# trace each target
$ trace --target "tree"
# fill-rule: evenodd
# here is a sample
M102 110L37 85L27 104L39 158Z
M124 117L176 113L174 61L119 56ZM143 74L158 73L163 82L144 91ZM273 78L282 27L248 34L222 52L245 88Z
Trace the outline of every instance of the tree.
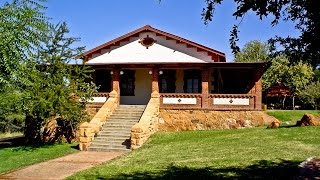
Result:
M314 73L311 65L308 64L301 61L292 64L285 56L278 56L272 60L272 63L268 70L264 73L263 78L263 89L265 90L274 85L280 82L285 86L289 88L292 93L292 99L293 105L292 103L293 109L295 105L294 103L294 99L299 93L301 91L311 82L314 77ZM283 103L283 105L285 100L284 98Z
M314 74L315 72L315 81L320 81L320 69L315 69Z
M320 7L317 0L297 0L293 1L287 0L278 0L280 1L268 0L261 1L255 0L233 0L237 5L236 11L232 14L236 19L240 18L240 19L244 18L245 14L252 11L262 20L264 18L272 15L273 19L270 25L274 26L278 24L280 20L295 22L295 28L301 32L300 36L296 38L292 37L287 37L285 38L277 36L270 40L274 54L285 53L291 62L296 62L302 60L310 64L315 68L319 65L320 55L320 46L317 44L320 40L320 25L319 21L320 17ZM217 5L221 4L224 0L205 0L206 6L203 10L202 15L205 25L212 21L215 9ZM234 25L231 31L230 40L230 45L235 55L240 50L236 43L238 40L238 25ZM277 44L282 46L284 50L276 50L275 48Z
M307 86L302 90L299 92L299 96L302 101L306 104L308 104L317 109L320 107L320 82L318 81L316 81Z
M247 43L244 46L240 51L235 54L235 58L234 61L237 62L265 62L269 60L269 58L270 54L268 45L265 43L260 42L260 41L255 40Z
M12 0L12 3L6 2L0 9L0 92L4 89L6 85L10 84L11 85L19 81L19 77L23 76L23 72L21 71L20 66L37 47L43 42L43 38L47 32L47 19L42 11L46 8L39 4L44 0Z
M47 19L42 11L46 8L41 5L42 0L14 0L4 3L0 8L0 127L1 131L13 131L22 128L24 119L21 101L22 95L20 87L22 79L20 78L25 76L26 72L22 69L22 65L25 64L28 58L43 41L43 38L47 31Z
M1 92L0 95L0 132L8 132L21 131L23 126L24 126L24 114L23 114L21 101L22 97L22 93L12 88L8 89L8 88Z
M54 142L65 136L69 142L75 135L75 130L82 121L86 120L85 106L86 102L92 95L95 90L95 85L84 82L88 72L87 68L81 65L69 65L70 60L81 53L83 49L82 47L72 48L77 40L79 39L65 36L69 33L66 23L62 23L55 26L50 25L50 30L45 40L44 46L38 50L38 55L28 62L24 68L29 70L27 78L24 82L28 82L24 87L23 102L26 119L25 136L28 142L34 144L50 142ZM57 125L61 128L56 129Z

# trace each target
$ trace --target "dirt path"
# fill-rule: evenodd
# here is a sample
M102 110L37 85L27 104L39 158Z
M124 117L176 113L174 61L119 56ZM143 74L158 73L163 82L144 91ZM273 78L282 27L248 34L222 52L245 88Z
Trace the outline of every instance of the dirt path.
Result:
M63 179L75 173L92 167L110 160L115 158L123 154L123 152L81 152L72 154L44 162L32 165L22 169L5 174L0 176L0 179L13 179L30 180L59 179Z

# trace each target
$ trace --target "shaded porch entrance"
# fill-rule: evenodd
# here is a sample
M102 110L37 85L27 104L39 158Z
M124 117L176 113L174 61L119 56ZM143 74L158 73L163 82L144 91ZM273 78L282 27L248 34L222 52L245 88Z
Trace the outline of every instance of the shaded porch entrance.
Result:
M120 88L120 104L127 105L147 105L150 99L152 87L152 74L149 74L150 69L124 69L120 71L120 80L119 84Z

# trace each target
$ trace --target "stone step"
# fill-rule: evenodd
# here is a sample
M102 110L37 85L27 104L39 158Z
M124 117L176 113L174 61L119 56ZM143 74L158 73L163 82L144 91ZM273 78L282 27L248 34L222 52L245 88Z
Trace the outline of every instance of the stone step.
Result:
M97 137L93 140L96 141L106 141L104 142L113 141L123 141L128 140L131 138L127 136L128 137Z
M130 139L95 139L93 142L93 144L102 144L117 145L129 145L130 143Z
M125 114L129 115L134 114L141 114L145 111L143 110L137 110L133 111L123 110L118 110L112 113L113 115L116 114Z
M90 147L95 148L105 148L112 149L110 148L124 149L128 149L130 148L130 144L123 145L121 144L116 144L100 143L93 142Z
M129 121L131 122L125 121L107 121L103 126L103 127L110 126L131 126L137 123L138 122L140 121L137 120L135 121Z
M127 123L121 123L115 122L111 122L109 123L105 123L103 127L101 128L112 127L128 127L132 128L137 122Z
M117 132L99 132L97 137L119 137L130 138L131 134L130 130L129 132L122 133L121 131L121 133Z
M139 118L143 115L141 114L136 114L138 115L134 114L136 115L124 114L113 114L109 117L112 118Z
M137 108L127 108L121 107L123 108L119 107L121 108L117 108L116 111L124 110L131 111L143 111L146 109L144 108L139 108L141 107Z
M131 128L105 128L101 130L101 133L118 132L116 133L125 133L125 134L131 131Z
M115 122L108 122L110 123L105 123L102 127L102 129L110 127L111 128L127 128L131 129L136 123L122 123L124 122L119 123Z
M132 151L130 149L116 148L107 148L95 147L91 147L90 145L89 150L89 151L93 151L104 152L128 152Z
M141 118L142 114L136 114L138 115L134 114L136 115L124 114L114 114L109 117L110 118L125 117L130 118L128 117L140 119L140 116Z
M126 116L128 117L119 116L113 117L115 116L112 116L108 119L111 120L120 120L118 121L125 120L129 120L127 121L134 120L138 120L141 118L139 117L134 117Z
M136 123L140 121L138 120L133 120L135 121L131 120L130 121L118 120L110 120L109 122L109 120L102 126L107 126L112 124L115 125L131 125Z
M133 122L137 122L141 119L140 118L136 119L122 118L111 118L107 120L106 123L109 122L123 122L128 123Z
M126 134L130 135L131 128L129 129L117 129L113 130L115 129L110 129L104 130L99 132L98 135L107 135L109 134L118 135L116 134L121 135L128 135Z
M109 131L116 130L121 130L119 131L126 130L131 130L132 126L104 126L106 127L102 127L101 131L108 131L111 130Z

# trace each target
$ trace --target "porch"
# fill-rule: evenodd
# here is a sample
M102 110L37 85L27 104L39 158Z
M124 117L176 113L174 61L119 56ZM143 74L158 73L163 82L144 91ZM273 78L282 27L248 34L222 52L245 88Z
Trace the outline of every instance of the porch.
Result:
M211 63L209 64L182 64L144 65L134 65L92 66L95 71L92 75L94 84L95 83L100 87L94 101L99 101L102 103L106 101L109 92L114 91L120 96L120 104L134 104L145 105L149 102L152 92L159 92L160 96L160 109L191 109L214 110L261 110L261 98L262 94L261 85L261 76L265 67L265 63ZM105 99L100 97L105 95Z

